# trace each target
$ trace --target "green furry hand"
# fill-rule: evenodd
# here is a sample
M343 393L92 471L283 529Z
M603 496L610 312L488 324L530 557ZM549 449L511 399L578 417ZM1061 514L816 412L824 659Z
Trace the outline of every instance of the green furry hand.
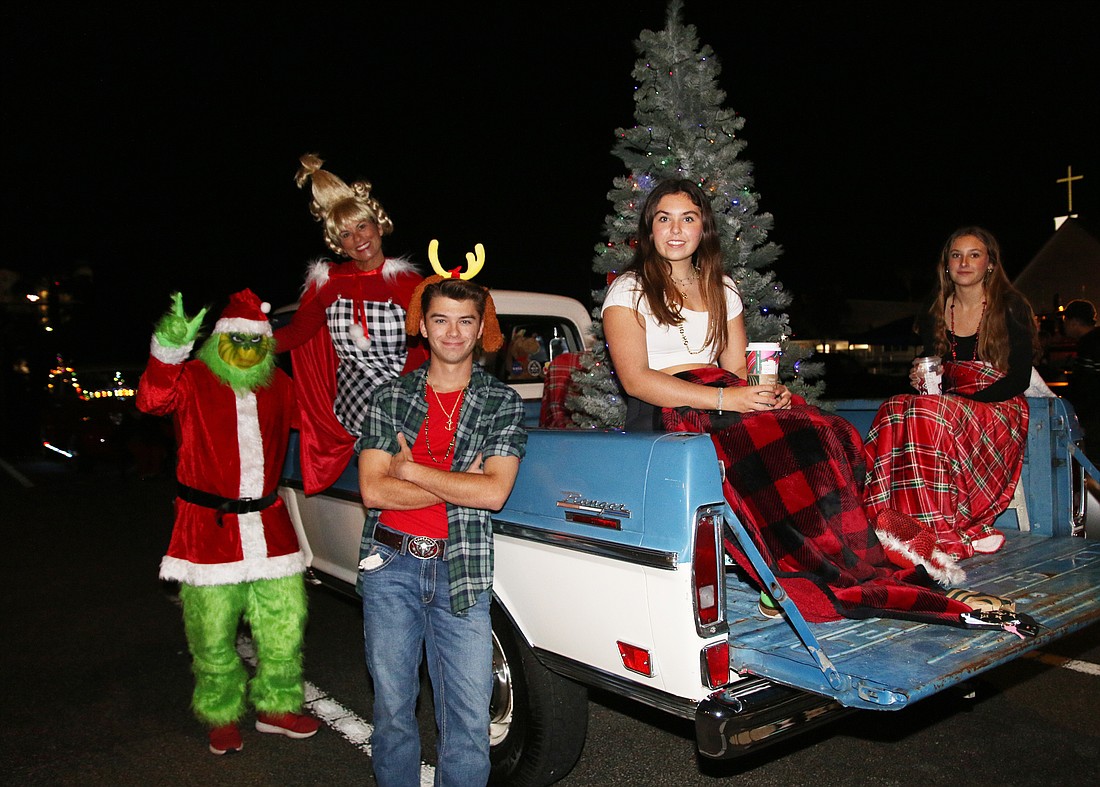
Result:
M166 347L180 347L191 343L195 339L204 317L207 312L207 308L202 308L194 318L188 318L184 312L181 293L177 292L171 295L173 305L171 310L163 316L155 327L154 334L159 344Z

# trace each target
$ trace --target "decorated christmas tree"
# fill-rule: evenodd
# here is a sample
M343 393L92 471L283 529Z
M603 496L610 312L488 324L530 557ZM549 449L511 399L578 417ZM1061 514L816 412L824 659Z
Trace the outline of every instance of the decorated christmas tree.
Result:
M671 0L664 31L643 31L636 43L640 56L632 73L636 80L634 127L616 129L615 155L623 161L629 174L615 178L608 197L614 208L605 221L606 242L598 244L592 269L609 283L633 258L639 214L648 192L662 179L691 179L711 196L721 238L724 268L736 283L745 308L746 329L750 341L780 341L784 350L780 370L782 381L794 392L815 403L824 385L810 380L821 373L820 365L803 363L806 350L787 344L791 331L785 310L792 298L769 268L781 253L780 247L767 239L773 216L758 210L758 196L753 190L752 163L739 157L747 144L738 136L746 122L734 111L723 106L726 96L717 84L721 68L710 46L700 46L695 28L682 22L682 0ZM582 367L572 376L580 391L567 400L575 425L585 428L621 427L627 410L604 343L599 311L607 287L595 292L595 351L582 359Z

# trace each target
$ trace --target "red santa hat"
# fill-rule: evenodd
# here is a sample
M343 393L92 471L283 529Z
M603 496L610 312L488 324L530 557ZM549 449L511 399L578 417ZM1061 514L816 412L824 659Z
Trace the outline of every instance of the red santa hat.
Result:
M214 326L214 333L238 333L252 335L272 336L273 332L266 316L271 307L270 303L263 302L248 288L230 296L229 303Z

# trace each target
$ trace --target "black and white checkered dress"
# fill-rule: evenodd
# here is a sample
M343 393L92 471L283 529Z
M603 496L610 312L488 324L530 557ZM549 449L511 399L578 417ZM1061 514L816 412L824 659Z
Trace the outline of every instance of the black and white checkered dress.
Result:
M339 297L326 310L329 330L338 361L336 393L333 411L341 423L354 437L360 434L368 396L375 386L400 374L407 359L407 337L405 331L406 310L392 300L381 302L355 300ZM355 322L354 316L357 308L366 314L366 336L370 344L365 350L356 345L350 332Z

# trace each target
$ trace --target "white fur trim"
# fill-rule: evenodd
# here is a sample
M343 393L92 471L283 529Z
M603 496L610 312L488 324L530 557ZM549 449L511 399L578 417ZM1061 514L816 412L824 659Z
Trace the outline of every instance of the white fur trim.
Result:
M330 268L332 264L328 259L319 258L312 261L308 264L306 278L302 290L303 295L312 288L320 289L327 283L330 277Z
M909 548L907 544L885 530L876 529L875 533L885 549L895 551L903 555L913 564L924 566L929 575L943 586L948 588L962 585L966 580L966 575L964 570L958 566L956 559L938 549L933 549L932 558L935 562L926 560Z
M251 391L236 396L237 434L241 477L239 497L259 498L264 495L264 462L263 445L258 418L258 408L256 395Z
M258 498L264 495L264 462L263 443L258 420L257 399L254 393L250 392L236 396L237 432L240 472L239 498ZM267 548L261 512L242 513L238 518L243 556L245 560L267 557Z
M238 515L238 523L240 534L242 551L245 560L267 558L267 544L261 512L250 512Z
M178 558L167 556L162 558L159 577L165 580L183 582L197 586L225 585L267 579L277 579L301 573L306 570L306 559L300 550L291 554L270 558L248 559L229 563L209 564L198 564Z
M301 297L312 289L319 290L327 284L330 278L331 268L335 263L325 258L318 258L313 260L308 264L305 280L301 289ZM382 276L384 281L389 284L393 284L400 275L406 273L415 273L422 276L420 268L407 257L385 258L382 269Z
M324 258L319 258L310 262L307 268L306 278L301 291L302 296L312 288L321 289L329 280L331 267L334 263ZM386 258L383 263L382 272L383 280L390 285L401 275L407 273L415 273L422 276L420 268L407 257L398 257L396 258Z
M193 346L193 341L179 347L168 347L160 344L155 335L151 338L150 351L151 356L164 363L171 365L177 365L186 361L190 354Z
M384 262L382 270L383 280L388 283L392 284L400 274L411 273L421 274L420 270L412 261L405 257L399 257L397 258L386 258Z
M262 335L270 337L274 334L268 320L250 320L242 318L221 318L216 323L213 330L214 333L239 333L249 335Z

